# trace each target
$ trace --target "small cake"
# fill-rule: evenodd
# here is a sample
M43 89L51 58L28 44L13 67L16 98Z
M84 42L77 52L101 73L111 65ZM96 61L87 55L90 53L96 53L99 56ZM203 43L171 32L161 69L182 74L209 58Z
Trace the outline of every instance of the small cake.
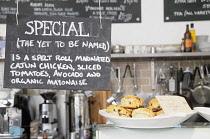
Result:
M154 112L156 112L162 110L162 106L161 108L160 104L156 98L152 99L148 102L148 108Z
M126 108L138 108L142 107L144 100L143 99L133 95L129 95L125 96L125 97L121 99L121 105L119 106Z
M106 108L106 112L119 117L131 117L131 112L120 106L116 105L111 105Z
M163 114L165 114L163 110L159 110L161 111L156 112L156 116Z
M132 118L145 118L154 117L155 116L153 112L154 111L149 110L151 109L145 108L140 108L133 110L132 114Z
M134 109L129 108L125 108L131 116L132 112Z

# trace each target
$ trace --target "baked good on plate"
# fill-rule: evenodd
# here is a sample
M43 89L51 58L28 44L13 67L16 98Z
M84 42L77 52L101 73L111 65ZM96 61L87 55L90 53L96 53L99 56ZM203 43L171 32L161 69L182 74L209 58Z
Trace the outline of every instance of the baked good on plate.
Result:
M131 117L131 112L120 106L116 105L111 105L106 108L106 112L119 117Z
M144 100L143 99L133 95L126 95L125 97L121 99L121 105L119 105L125 108L137 108L142 107L142 106L144 102Z
M129 112L130 112L131 115L133 113L131 112L135 109L129 108L124 108Z
M148 108L154 112L156 112L162 110L162 106L161 108L160 104L156 98L152 99L148 102Z
M163 114L165 114L163 110L159 110L161 111L156 112L156 116Z
M132 118L145 118L154 117L155 116L153 112L154 111L149 110L151 109L145 108L140 108L133 110L132 114Z

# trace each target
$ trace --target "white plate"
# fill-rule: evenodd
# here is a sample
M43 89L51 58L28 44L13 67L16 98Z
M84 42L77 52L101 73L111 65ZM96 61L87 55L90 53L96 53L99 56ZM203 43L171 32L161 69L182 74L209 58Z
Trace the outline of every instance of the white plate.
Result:
M99 114L106 118L109 121L115 124L116 126L130 128L165 128L174 127L178 125L183 122L189 118L194 114L197 112L194 110L190 113L182 113L172 114L168 115L164 114L150 118L129 118L119 117L112 115L108 113L107 113L105 109L101 110L99 110Z
M207 120L210 121L210 108L206 107L194 107L194 111L195 109L198 113L200 115Z

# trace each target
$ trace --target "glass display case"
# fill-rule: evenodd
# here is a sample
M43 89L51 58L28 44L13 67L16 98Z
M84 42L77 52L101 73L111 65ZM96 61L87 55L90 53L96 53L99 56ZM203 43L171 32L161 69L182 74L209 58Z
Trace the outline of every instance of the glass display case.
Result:
M185 122L175 127L167 128L124 128L118 127L112 124L98 124L96 130L96 139L145 139L153 139L151 138L162 139L209 139L210 137L210 123L208 122Z

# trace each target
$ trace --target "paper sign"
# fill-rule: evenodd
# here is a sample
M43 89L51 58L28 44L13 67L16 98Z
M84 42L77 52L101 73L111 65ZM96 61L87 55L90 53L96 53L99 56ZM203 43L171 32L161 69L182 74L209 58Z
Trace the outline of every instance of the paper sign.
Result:
M187 102L185 99L185 98L178 96L156 96L156 97L162 108L165 114L176 113L184 112L185 113L190 113L192 111Z

